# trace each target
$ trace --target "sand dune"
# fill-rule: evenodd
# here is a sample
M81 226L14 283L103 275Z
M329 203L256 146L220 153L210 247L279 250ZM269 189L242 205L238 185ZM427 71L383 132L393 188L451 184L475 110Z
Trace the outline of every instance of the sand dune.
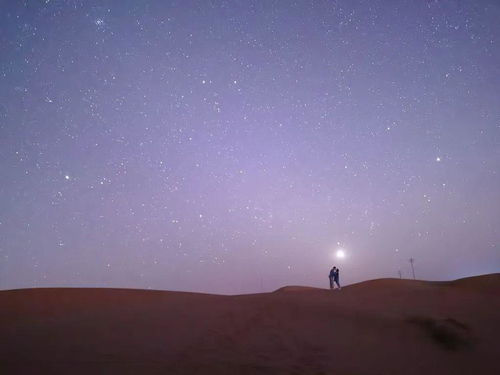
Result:
M500 344L500 273L448 282L434 282L388 279L373 280L346 287L339 291L294 286L282 288L272 293L234 296L225 296L190 293L120 289L78 289L68 288L0 291L0 374L416 374L500 374Z

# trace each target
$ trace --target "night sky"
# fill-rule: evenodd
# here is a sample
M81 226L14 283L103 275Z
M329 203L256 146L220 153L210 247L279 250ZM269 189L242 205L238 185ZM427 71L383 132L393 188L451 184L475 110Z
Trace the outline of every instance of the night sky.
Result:
M0 0L0 288L55 287L116 287L161 289L234 294L267 291L286 285L328 286L328 270L334 265L340 267L342 284L383 277L413 277L408 259L414 258L416 278L442 280L500 271L500 1L249 1L174 1ZM335 257L338 249L344 250L345 258Z

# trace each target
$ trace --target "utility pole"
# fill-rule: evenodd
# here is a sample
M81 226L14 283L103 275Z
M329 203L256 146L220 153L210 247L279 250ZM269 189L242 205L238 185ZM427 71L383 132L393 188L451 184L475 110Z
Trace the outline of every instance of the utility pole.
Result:
M409 261L410 262L413 276L414 281L415 279L415 275L413 263L414 263L414 258L410 258Z
M400 279L402 279L402 274L401 270L398 270L398 274Z

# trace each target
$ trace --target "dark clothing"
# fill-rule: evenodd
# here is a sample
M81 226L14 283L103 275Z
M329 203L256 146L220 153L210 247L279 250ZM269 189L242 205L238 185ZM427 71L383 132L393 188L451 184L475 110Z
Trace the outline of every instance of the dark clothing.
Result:
M339 269L336 269L336 272L334 274L334 279L335 285L336 283L339 289L341 288L339 282Z
M330 285L330 289L333 289L334 287L334 280L336 272L334 267L330 270L329 277Z

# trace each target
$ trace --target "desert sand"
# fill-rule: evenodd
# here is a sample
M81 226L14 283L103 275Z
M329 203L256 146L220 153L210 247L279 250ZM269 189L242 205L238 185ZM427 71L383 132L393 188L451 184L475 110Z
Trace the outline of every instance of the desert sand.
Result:
M232 296L126 289L68 288L7 290L0 292L0 374L9 374L350 374L500 374L500 273L444 282L436 282L390 279L372 280L348 286L339 291L296 286L284 287L272 293Z

